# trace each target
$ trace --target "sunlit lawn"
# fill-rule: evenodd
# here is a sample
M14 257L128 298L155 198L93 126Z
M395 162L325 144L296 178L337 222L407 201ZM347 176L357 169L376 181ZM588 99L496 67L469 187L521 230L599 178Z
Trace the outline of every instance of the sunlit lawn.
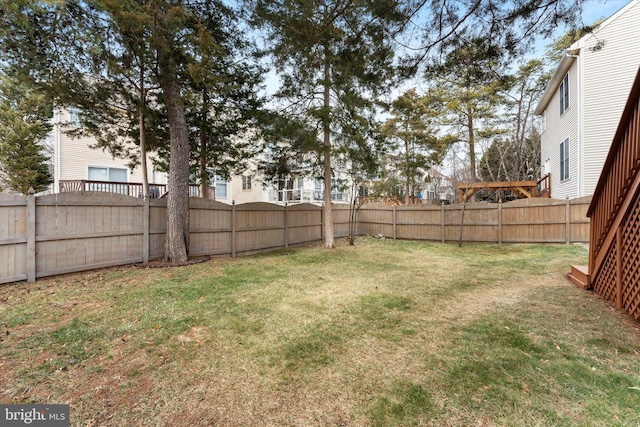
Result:
M270 426L393 425L529 425L640 425L640 326L589 292L572 287L564 277L571 263L586 264L587 250L565 245L463 246L358 238L354 247L341 240L336 251L314 246L244 258L215 260L188 267L169 269L118 268L0 287L0 403L70 403L72 425Z

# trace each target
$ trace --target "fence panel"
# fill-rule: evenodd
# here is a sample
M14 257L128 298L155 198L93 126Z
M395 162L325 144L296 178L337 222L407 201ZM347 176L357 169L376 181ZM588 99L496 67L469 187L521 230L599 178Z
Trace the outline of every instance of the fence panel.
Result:
M0 284L15 281L27 279L27 197L15 195L0 194Z
M368 235L381 234L385 236L393 236L393 214L394 208L389 206L381 205L364 205L359 211L359 216L358 220L359 228L359 234Z
M143 222L141 214L143 200L123 195L111 193L60 193L37 198L35 219L36 241L36 278L52 275L142 261Z
M493 206L489 204L473 203L467 203L466 207L459 205L454 205L446 206L444 210L445 241L459 241L461 228L462 226L462 240L466 242L472 242L495 243L499 242L498 227L498 212L497 205Z
M278 205L258 202L239 205L235 206L235 234L236 238L235 247L235 253L241 253L254 252L269 249L285 247L285 207Z
M543 242L556 243L562 243L566 242L567 231L566 226L567 222L566 213L567 201L552 199L526 199L503 204L502 211L502 232L503 242L510 243L539 243Z
M570 234L572 242L589 243L590 229L590 222L586 215L591 201L591 196L584 197L570 200Z
M442 209L438 206L425 206L419 205L417 206L405 206L396 208L396 237L400 239L433 240L441 240L442 236Z
M232 207L226 204L212 200L191 198L189 202L190 244L189 255L231 255L232 251L231 243L232 229Z
M350 206L347 204L335 204L332 206L333 210L334 237L337 238L341 237L345 237L349 235L349 222Z
M287 208L287 220L288 244L293 245L322 240L322 207L310 204L302 204L300 205L292 205Z
M149 215L149 259L158 259L163 257L165 244L167 220L167 198L155 199L150 200Z

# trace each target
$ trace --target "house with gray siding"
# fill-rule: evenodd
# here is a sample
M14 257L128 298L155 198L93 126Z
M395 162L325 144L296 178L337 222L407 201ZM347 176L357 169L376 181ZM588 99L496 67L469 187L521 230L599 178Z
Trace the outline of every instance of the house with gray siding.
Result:
M551 198L572 198L592 195L595 188L634 79L640 65L640 0L633 0L603 22L591 33L584 36L569 47L556 69L535 111L536 115L541 116L544 124L541 140L541 157L542 175L551 173Z

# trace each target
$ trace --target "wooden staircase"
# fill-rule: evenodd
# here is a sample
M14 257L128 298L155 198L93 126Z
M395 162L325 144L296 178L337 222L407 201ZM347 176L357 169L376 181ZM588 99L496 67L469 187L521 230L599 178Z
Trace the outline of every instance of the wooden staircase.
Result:
M582 289L590 289L591 285L590 281L590 277L587 266L581 266L571 265L571 273L567 274L567 278L578 287Z

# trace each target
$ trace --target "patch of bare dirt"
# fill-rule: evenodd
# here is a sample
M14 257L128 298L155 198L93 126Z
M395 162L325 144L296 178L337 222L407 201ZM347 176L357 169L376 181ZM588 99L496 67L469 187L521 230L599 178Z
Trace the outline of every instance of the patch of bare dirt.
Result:
M180 267L198 264L203 263L210 260L212 258L209 256L199 256L197 257L190 257L187 261L182 263L178 263L166 262L162 259L150 261L149 263L145 264L139 263L132 266L139 268L163 268Z

